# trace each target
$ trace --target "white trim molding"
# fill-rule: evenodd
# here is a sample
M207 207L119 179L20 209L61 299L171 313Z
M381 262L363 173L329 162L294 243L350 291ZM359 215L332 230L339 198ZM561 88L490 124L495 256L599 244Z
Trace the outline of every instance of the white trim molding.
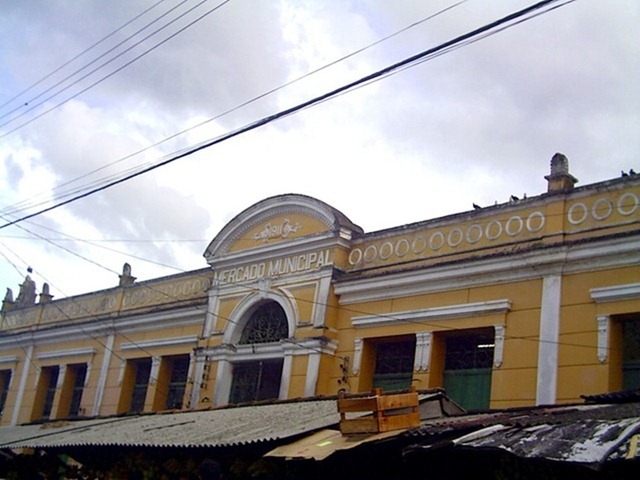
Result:
M494 325L495 334L494 337L494 359L493 363L495 368L500 368L502 364L503 360L504 345L505 333L506 326L503 324Z
M41 352L37 354L37 359L40 360L60 358L76 356L82 356L87 355L92 356L96 354L97 350L94 348L75 348L77 349L56 350L58 351Z
M352 369L352 373L355 375L359 374L361 362L363 343L363 338L355 338L354 343L354 357Z
M414 372L424 372L428 371L430 365L430 361L433 332L418 332L416 335L416 345L414 363Z
M120 349L123 351L141 349L157 348L181 345L192 344L197 345L198 336L187 336L185 337L177 337L134 342L125 343L121 344Z
M17 356L4 356L0 357L0 364L12 363L16 363L19 361L19 357Z
M598 359L601 363L606 363L608 356L608 338L610 322L609 323L610 317L609 315L597 315L598 341L597 339L598 345L597 353Z
M512 305L510 300L504 299L490 301L470 303L408 311L377 315L371 315L352 317L352 323L355 328L371 327L385 325L398 325L408 321L413 322L427 320L442 320L454 318L502 313L510 311Z
M594 288L590 290L591 298L597 303L634 299L640 298L640 283L635 283L631 284L627 284L598 288Z
M558 275L550 275L543 278L540 320L540 329L539 340L536 400L537 405L547 405L556 403L557 389L558 347L560 320L561 293L562 277Z

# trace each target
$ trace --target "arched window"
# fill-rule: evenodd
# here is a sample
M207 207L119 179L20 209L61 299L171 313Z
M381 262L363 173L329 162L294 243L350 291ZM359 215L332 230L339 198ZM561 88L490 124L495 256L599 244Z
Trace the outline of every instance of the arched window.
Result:
M269 346L261 347L260 344L276 343L289 336L289 329L287 317L283 308L275 300L259 305L250 315L242 331L237 345L253 345L252 354L261 353L261 360L255 360L251 357L233 362L232 373L233 377L229 399L230 403L239 403L278 398L281 384L284 360L280 351L265 355L263 350L269 351Z
M276 342L284 338L288 338L288 324L286 314L282 307L276 302L270 302L260 306L252 313L243 330L238 344L252 344Z

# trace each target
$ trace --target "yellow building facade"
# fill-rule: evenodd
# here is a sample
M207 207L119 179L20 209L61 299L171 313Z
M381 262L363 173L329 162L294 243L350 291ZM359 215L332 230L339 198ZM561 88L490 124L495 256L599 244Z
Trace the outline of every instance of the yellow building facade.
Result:
M222 229L205 250L206 269L137 283L127 264L116 288L54 301L45 287L36 300L32 282L27 277L16 299L9 293L3 302L0 342L0 388L3 425L80 416L101 416L159 410L196 408L264 400L333 395L340 391L361 392L372 389L445 388L448 395L465 408L477 409L574 402L587 395L640 387L640 176L632 175L581 187L569 173L566 156L553 156L546 194L367 234L335 208L313 198L294 194L268 198L241 212Z

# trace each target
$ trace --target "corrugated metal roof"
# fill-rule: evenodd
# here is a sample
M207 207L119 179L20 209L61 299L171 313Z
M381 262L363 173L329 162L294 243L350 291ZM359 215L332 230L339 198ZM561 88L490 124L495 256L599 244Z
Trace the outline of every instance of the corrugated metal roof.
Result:
M238 445L282 439L337 424L339 420L335 399L276 403L229 408L171 413L148 414L102 419L0 428L0 448L42 448L80 446L142 446L165 447L214 447Z
M596 466L613 458L637 458L636 448L630 448L630 442L640 435L640 403L602 405L564 405L514 409L463 415L426 421L418 428L404 433L415 438L420 443L409 448L407 452L435 450L446 445L465 448L500 449L525 458L543 458L549 460L571 462Z

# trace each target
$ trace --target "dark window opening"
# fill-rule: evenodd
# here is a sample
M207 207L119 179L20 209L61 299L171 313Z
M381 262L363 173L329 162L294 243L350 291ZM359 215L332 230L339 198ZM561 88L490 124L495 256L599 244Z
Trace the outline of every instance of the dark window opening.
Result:
M379 342L375 346L375 362L372 386L374 388L380 388L384 391L401 390L411 387L415 353L415 340L407 340L405 341Z
M8 394L10 384L12 375L12 370L2 370L0 373L0 417L2 417Z
M276 342L280 340L288 337L288 324L286 314L280 305L275 302L270 302L260 306L252 313L245 326L240 337L239 344L252 344Z
M171 371L165 408L170 409L181 409L183 406L184 396L186 388L190 360L188 355L171 358Z
M73 366L74 381L72 389L71 401L70 405L69 414L72 417L79 416L81 412L81 403L87 371L87 365L85 364Z
M132 364L135 369L135 378L129 412L134 413L143 411L150 377L151 367L151 359L146 359L142 360L137 360L132 362Z
M230 403L239 403L278 398L282 374L283 362L282 358L275 360L267 360L254 362L238 363L233 366L233 379L230 398Z
M47 367L43 368L42 373L45 377L44 380L46 383L46 388L44 405L42 415L42 419L48 419L51 414L57 386L59 371L59 366Z
M640 318L632 318L623 321L623 389L633 389L640 388Z

